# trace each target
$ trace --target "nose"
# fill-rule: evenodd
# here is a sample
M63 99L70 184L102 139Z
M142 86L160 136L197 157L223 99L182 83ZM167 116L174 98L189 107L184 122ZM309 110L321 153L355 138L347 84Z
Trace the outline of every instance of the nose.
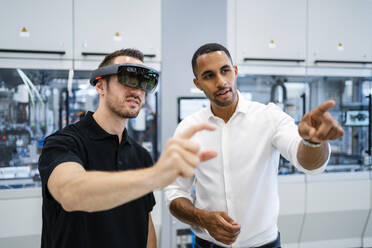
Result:
M218 74L217 73L216 80L216 87L218 88L222 88L226 87L227 84L225 79L222 75Z

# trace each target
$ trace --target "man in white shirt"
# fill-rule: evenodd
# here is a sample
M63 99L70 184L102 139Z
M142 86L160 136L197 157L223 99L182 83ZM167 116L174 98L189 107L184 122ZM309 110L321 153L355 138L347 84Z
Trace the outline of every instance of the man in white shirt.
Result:
M192 61L194 76L194 84L210 99L210 107L203 109L196 113L185 118L176 129L176 136L192 125L205 122L216 125L216 130L212 132L198 132L192 140L200 144L201 149L215 150L218 155L213 159L203 162L195 168L195 175L191 178L179 178L165 190L168 205L172 214L180 220L191 225L196 235L196 245L201 248L222 247L280 247L280 238L278 234L277 221L279 210L277 175L280 153L300 170L309 174L321 173L325 168L330 155L330 148L327 140L337 139L343 135L343 131L335 119L327 111L335 105L334 101L326 101L305 115L297 128L293 119L274 104L265 105L255 102L245 101L238 92L236 81L238 71L237 66L233 64L230 54L224 46L213 43L204 45L195 52ZM193 184L195 188L195 200L191 193Z

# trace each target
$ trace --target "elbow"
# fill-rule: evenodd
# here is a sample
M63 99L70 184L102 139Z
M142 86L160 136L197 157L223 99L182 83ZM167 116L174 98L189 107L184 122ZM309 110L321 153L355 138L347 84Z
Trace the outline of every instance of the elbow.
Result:
M60 191L58 195L58 200L62 207L66 212L70 212L77 211L78 209L77 205L78 201L76 199L79 197L75 197L77 196L69 190L64 187L60 190Z
M63 209L63 210L67 212L82 211L90 213L97 211L98 210L90 207L87 207L87 201L77 192L73 190L72 191L67 189L61 189L60 193L59 194L59 199L58 201Z

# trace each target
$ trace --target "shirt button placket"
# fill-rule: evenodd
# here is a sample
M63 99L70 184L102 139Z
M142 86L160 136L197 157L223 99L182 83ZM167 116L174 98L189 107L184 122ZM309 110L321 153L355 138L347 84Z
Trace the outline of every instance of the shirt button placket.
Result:
M225 194L227 206L227 213L230 217L236 221L235 219L235 215L233 209L233 193L232 184L233 180L231 178L229 165L229 134L228 130L229 130L228 124L224 124L222 130L222 145L223 161L224 178L225 184ZM238 241L236 241L232 247L237 247L238 243Z
M117 169L123 169L123 163L120 158L120 145L117 145L116 159Z
M225 194L227 206L228 215L230 215L232 211L231 192L231 187L229 171L229 165L228 160L229 162L228 151L228 133L227 126L225 123L222 128L222 148L221 146L222 153L224 177L225 187Z
M117 163L119 168L121 168L123 163L122 161L118 160Z

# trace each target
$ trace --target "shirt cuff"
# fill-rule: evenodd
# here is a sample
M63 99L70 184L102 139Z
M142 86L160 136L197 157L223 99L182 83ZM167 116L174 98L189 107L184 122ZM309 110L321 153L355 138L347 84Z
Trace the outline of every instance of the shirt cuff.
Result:
M193 198L191 196L188 192L180 191L178 188L177 190L172 188L172 186L168 186L165 190L166 204L168 209L171 203L171 202L177 198L178 198L182 197L187 199L193 202Z
M331 147L329 143L328 144L328 148L329 152L327 160L322 164L322 166L316 169L312 170L305 169L299 162L300 161L297 161L300 167L300 170L306 174L309 175L314 175L321 174L325 170L330 158L331 152Z

